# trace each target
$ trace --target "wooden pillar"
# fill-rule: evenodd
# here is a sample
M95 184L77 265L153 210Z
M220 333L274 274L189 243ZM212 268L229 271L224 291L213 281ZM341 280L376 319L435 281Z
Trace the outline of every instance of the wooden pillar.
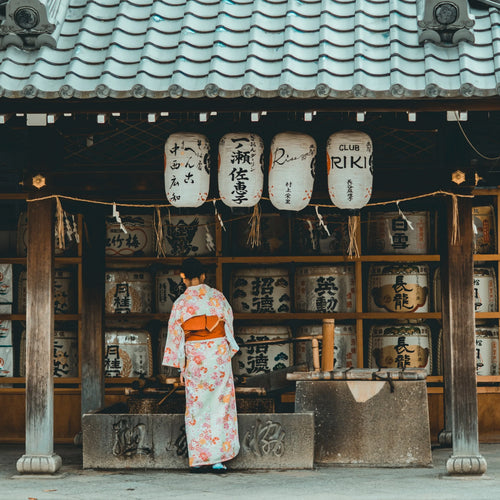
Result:
M27 290L26 327L26 452L17 462L17 470L21 473L55 473L62 465L61 458L53 451L54 419L53 359L54 315L54 213L55 200L51 199L28 202L28 213Z
M486 462L479 452L475 346L475 324L473 294L472 206L472 198L457 197L457 210L453 210L453 200L449 199L447 222L447 247L443 253L441 268L443 272L442 279L446 281L443 291L447 293L443 298L443 345L445 360L445 390L448 394L445 398L450 407L446 409L451 424L452 446L452 454L447 461L446 467L449 474L483 474L486 470ZM458 239L455 242L453 229L458 226Z
M81 378L81 414L104 407L104 306L105 248L105 220L103 212L98 209L91 209L85 215L86 232L84 234L82 264L82 287L81 292L82 298L80 342Z

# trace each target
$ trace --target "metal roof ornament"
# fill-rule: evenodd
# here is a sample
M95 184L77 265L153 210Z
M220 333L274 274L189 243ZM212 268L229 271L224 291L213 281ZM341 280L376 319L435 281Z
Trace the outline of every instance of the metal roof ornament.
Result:
M423 0L424 4L423 17L418 19L418 25L421 30L419 37L419 42L431 41L437 44L446 46L455 45L462 41L473 43L475 39L473 33L470 29L475 24L475 20L469 16L469 6L467 0Z
M57 44L57 38L64 20L69 0L8 0L5 4L5 15L0 24L0 49L13 45L25 50L34 50L44 46L55 48Z

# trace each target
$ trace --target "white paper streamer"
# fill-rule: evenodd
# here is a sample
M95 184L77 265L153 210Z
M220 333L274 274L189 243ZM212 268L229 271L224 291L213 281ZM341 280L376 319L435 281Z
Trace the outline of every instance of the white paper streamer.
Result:
M116 203L113 203L113 211L112 216L115 217L115 218L117 222L120 226L120 230L126 234L128 234L128 232L123 224L118 211L116 207Z
M319 222L320 226L323 227L328 236L332 236L331 235L329 231L328 228L324 223L322 215L319 213L318 206L315 206L316 215L317 215Z
M408 218L405 215L401 209L399 205L399 201L397 201L396 204L400 215L406 222L411 230L414 230L414 228L412 224Z
M216 200L213 200L213 202L215 214L217 217L221 227L225 232L226 230L226 229L224 225L223 221L220 215L217 210L216 205Z
M215 244L211 233L208 225L205 225L206 234L205 236L207 249L212 252L213 251L215 251Z
M316 248L316 242L314 236L313 225L311 220L309 219L307 219L307 223L309 231L312 248L314 251Z

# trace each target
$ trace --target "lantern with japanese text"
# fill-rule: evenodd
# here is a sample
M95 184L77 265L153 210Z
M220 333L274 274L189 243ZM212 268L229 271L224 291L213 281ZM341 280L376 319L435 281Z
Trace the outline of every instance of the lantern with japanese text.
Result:
M261 137L251 133L228 133L222 137L219 143L218 170L218 181L220 198L228 207L251 207L257 204L262 196L263 184L264 143Z
M295 132L284 132L276 135L273 139L271 145L269 169L269 195L271 203L280 210L300 211L307 206L311 198L313 189L317 148L315 140L308 135Z
M169 136L165 144L165 171L164 175L166 196L169 202L176 207L199 207L207 200L209 189L209 141L204 135L196 133L174 133Z
M331 201L340 209L358 210L365 206L370 199L372 191L373 169L373 148L371 139L367 134L359 131L343 131L332 134L327 140L327 156L328 188Z

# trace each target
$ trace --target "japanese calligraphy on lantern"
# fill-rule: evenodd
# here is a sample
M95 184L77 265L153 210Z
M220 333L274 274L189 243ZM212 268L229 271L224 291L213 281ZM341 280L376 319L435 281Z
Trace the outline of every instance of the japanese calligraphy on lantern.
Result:
M419 322L414 324L402 323L404 324L393 324L375 325L370 328L369 351L370 351L369 368L426 368L428 374L432 374L432 367L431 330L427 324Z
M271 203L277 208L283 210L299 211L306 207L311 199L314 182L317 147L314 139L308 135L295 132L284 132L276 135L272 140L269 167L269 195Z
M128 233L123 232L119 224L114 217L106 217L106 231L105 254L111 256L153 256L153 217L150 215L139 215L135 216L121 216L121 220Z
M366 134L359 131L343 131L332 134L327 140L327 158L328 188L330 197L333 204L342 209L360 209L368 203L372 192L373 168L373 148L371 138Z
M139 330L135 331L122 331L114 330L105 333L105 377L148 377L152 375L152 351L151 338L148 332Z
M424 254L429 253L429 230L430 226L429 221L429 212L423 211L419 212L405 212L404 217L398 212L370 212L368 216L367 239L367 248L369 252L385 254Z
M368 308L370 312L388 311L391 312L429 312L429 290L428 286L429 278L429 268L427 264L395 264L393 265L370 265L368 283L370 292L368 303Z
M281 312L285 313L290 311L290 288L288 270L283 268L244 268L233 271L230 301L233 308L234 312L271 313Z
M219 143L218 174L218 180L220 199L229 207L250 207L256 205L262 196L263 184L264 150L264 146L262 138L255 134L247 133L228 133L222 137Z
M235 339L241 347L239 352L233 357L233 370L236 375L254 375L271 371L285 368L293 364L292 354L293 350L291 344L286 342L291 336L290 328L284 326L273 326L263 325L258 327L254 326L239 327L235 330ZM286 343L273 343L282 339ZM242 345L246 343L251 343L247 346Z
M209 190L209 175L210 171L209 160L209 141L204 135L196 133L174 133L169 136L165 145L165 169L164 176L166 196L169 202L175 207L199 207L206 201Z
M295 275L295 300L297 312L355 312L355 288L354 269L352 265L336 265L334 266L317 266L297 267Z

